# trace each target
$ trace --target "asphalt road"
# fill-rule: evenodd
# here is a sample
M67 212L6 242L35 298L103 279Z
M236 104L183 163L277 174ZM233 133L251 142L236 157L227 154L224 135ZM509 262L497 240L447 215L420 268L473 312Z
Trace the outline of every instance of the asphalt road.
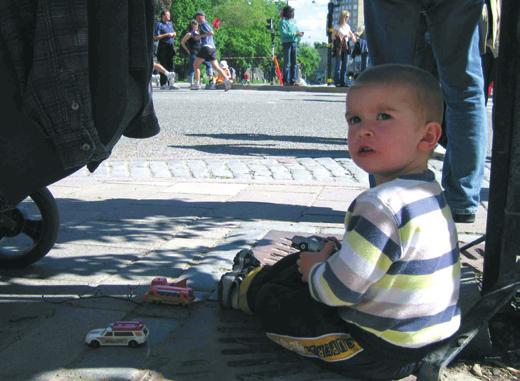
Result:
M154 103L161 126L161 133L152 138L141 140L122 138L116 146L111 159L128 160L143 158L154 160L198 158L219 156L232 157L270 156L279 157L347 157L346 148L346 124L344 120L345 94L243 90L221 91L193 91L186 89L174 91L153 90Z
M222 90L208 91L192 91L185 88L174 91L165 91L154 88L153 98L156 111L162 130L156 137L140 140L121 137L110 158L118 160L133 160L137 159L158 160L234 157L288 157L299 158L306 157L317 158L322 157L347 158L346 142L347 128L344 118L345 102L345 93L283 92L279 91L233 90L226 93ZM491 156L491 112L492 106L491 101L488 105L489 136L488 155Z

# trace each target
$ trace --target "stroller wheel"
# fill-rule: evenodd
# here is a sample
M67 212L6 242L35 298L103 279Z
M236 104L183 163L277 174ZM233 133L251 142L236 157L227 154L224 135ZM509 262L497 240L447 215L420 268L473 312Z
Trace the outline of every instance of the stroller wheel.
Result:
M41 188L33 193L26 199L21 202L13 209L6 211L0 213L0 268L8 269L11 268L23 268L35 262L47 254L53 246L56 240L59 226L59 217L55 199L47 188Z

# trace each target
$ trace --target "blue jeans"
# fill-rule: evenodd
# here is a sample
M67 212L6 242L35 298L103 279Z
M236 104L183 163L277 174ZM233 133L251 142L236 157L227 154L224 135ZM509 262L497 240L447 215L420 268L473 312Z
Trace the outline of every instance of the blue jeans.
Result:
M348 58L348 54L349 53L345 52L339 56L335 57L334 83L337 86L345 86L346 82L347 68Z
M487 119L483 89L483 79L479 49L478 23L482 10L484 0L424 0L420 1L398 0L371 0L364 3L366 31L369 50L369 58L372 64L396 63L413 64L416 44L416 32L419 26L421 9L425 8L434 56L437 63L440 82L447 105L446 114L446 130L448 141L443 168L442 183L448 203L453 212L457 214L471 214L476 212L480 199L480 190L482 182L487 148Z
M297 42L282 42L283 50L283 77L284 83L289 85L294 84L297 80L298 71L296 58L297 54Z

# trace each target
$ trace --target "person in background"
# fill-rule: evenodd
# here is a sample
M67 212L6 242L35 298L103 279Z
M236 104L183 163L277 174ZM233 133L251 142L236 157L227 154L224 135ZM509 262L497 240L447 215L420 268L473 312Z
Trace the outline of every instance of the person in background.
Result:
M447 143L443 167L442 184L455 221L459 223L471 223L475 221L475 215L480 203L480 193L483 179L487 149L487 137L488 131L484 92L484 83L479 46L478 24L485 0L457 1L433 0L426 3L403 0L364 1L365 27L371 65L391 63L413 64L416 50L417 34L423 10L426 19L432 47L446 104L446 127Z
M460 325L459 291L460 287L460 263L457 230L441 187L428 167L428 161L440 137L443 108L443 98L438 81L430 74L414 66L393 64L372 67L360 74L349 89L345 116L348 127L348 150L355 164L375 177L377 186L361 193L350 205L345 217L345 231L341 243L330 237L319 252L303 251L287 255L271 266L262 266L251 251L241 251L234 259L233 271L223 275L218 288L221 306L256 314L268 338L281 346L307 358L314 359L327 369L339 372L350 379L375 380L402 379L417 370L423 358L444 344L456 333Z
M357 39L348 23L350 14L346 9L340 13L338 23L334 28L332 37L333 47L333 54L335 58L335 63L334 82L336 87L344 87L347 82L347 75L348 57L351 52L351 48L354 43L356 43Z
M175 50L174 45L176 34L173 24L170 18L170 12L166 10L162 10L160 15L161 19L156 23L154 35L154 40L158 41L157 56L158 62L169 72L173 72L173 59L175 55ZM161 73L160 80L161 89L168 89L170 85L167 85L168 79L165 75Z
M359 72L363 71L367 68L368 54L368 46L364 34L365 30L364 25L359 25L355 33L357 41L355 44L355 52L358 53L359 51L360 59L360 65ZM354 50L353 55L354 57Z
M216 72L224 78L224 87L225 91L230 90L232 84L230 80L230 76L221 68L217 60L216 49L213 37L213 30L210 25L206 21L204 12L200 11L196 13L196 19L199 24L201 46L194 63L194 69L195 73L194 78L194 82L190 89L194 90L198 90L201 88L200 71L197 70L203 62L208 61ZM216 88L216 85L209 88L211 89Z
M189 57L188 70L188 77L190 82L190 86L194 84L194 63L197 55L201 47L201 41L200 37L199 24L194 18L190 23L188 31L183 37L181 41L181 47L185 50ZM200 68L195 69L200 71Z
M179 88L175 83L175 72L170 72L165 69L161 64L157 62L153 64L153 69L161 75L161 74L165 76L166 76L169 89L179 89Z
M233 82L233 76L229 67L226 60L222 60L220 63L220 67L225 74L226 74L232 84ZM223 85L225 81L225 77L219 74L216 78L216 84L218 88L220 86L218 85Z
M499 36L500 13L501 7L501 0L486 0L483 9L480 24L479 22L480 40L480 49L484 81L484 92L486 105L491 91L492 85L495 79L498 54Z
M283 7L281 12L280 31L283 50L283 80L285 85L296 85L298 80L297 69L298 71L297 62L297 45L300 39L304 34L304 32L300 32L294 20L294 8L287 6Z
M198 11L195 15L194 19L198 22L201 41L201 46L206 45L215 48L214 36L214 32L212 26L207 22L204 11ZM214 73L212 68L213 66L210 61L206 60L205 59L204 64L206 68L206 74L208 79L207 89L215 89L215 80Z

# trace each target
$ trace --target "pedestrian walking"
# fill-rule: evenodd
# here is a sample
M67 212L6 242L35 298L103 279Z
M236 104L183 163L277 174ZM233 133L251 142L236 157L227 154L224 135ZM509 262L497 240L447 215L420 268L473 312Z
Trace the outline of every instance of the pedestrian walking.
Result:
M161 20L156 23L154 36L154 40L158 41L157 56L158 62L169 72L173 72L173 59L175 55L175 51L174 44L176 35L169 11L163 10L160 16ZM160 73L160 83L161 89L165 89L169 88L167 75Z
M200 31L201 47L194 61L194 83L191 87L192 90L199 90L201 87L200 71L196 71L204 61L209 61L214 71L215 71L224 78L224 88L227 92L231 87L231 82L229 76L220 66L217 60L216 52L216 48L213 37L213 28L206 22L204 12L200 11L195 15L198 22Z

